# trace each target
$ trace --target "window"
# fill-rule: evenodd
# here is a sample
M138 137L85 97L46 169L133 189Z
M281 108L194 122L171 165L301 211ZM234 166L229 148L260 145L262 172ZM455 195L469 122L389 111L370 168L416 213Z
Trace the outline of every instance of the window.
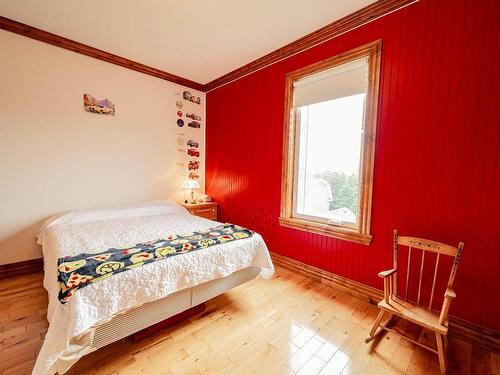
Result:
M370 228L373 170L377 112L381 41L377 41L291 73L287 75L282 193L280 225L366 244L371 242Z

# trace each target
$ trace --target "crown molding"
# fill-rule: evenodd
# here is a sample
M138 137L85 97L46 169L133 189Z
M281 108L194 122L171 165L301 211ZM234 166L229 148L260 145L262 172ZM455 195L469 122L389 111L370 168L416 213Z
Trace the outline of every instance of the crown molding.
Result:
M231 82L241 78L265 67L304 51L317 45L323 43L340 35L409 5L417 2L420 0L379 0L363 8L327 25L272 52L251 62L204 85L205 91L210 91Z
M420 0L379 0L367 6L311 33L245 65L207 83L203 84L143 64L84 44L4 17L0 16L0 28L18 34L88 56L136 71L184 86L192 88L203 92L207 92L248 75L263 68L325 42L383 16L419 1Z
M30 38L40 41L68 50L104 61L129 69L162 79L171 82L197 90L204 91L204 85L200 83L163 71L120 56L115 55L110 53L84 44L37 28L32 26L21 23L5 17L0 16L0 29L6 30Z

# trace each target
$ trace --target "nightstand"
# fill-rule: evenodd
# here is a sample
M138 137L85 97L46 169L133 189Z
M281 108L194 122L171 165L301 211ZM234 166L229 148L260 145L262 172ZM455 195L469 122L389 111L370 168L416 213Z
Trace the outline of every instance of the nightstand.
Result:
M217 221L217 203L213 202L206 202L208 203L186 204L180 204L184 207L193 215L205 218L210 220Z

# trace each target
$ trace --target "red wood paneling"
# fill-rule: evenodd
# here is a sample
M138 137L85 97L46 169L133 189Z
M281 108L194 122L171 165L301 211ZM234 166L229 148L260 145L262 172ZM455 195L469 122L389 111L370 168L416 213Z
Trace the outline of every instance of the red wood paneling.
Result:
M417 3L213 91L207 94L207 192L220 204L220 219L247 226L261 233L271 250L366 284L382 288L377 272L391 266L392 229L397 228L400 233L432 239L452 244L465 241L465 249L455 285L458 297L452 307L452 314L500 331L500 320L496 319L500 310L499 279L500 253L497 237L500 233L499 169L500 127L500 2L496 0L422 0ZM285 80L286 73L379 38L383 40L381 84L377 146L375 160L372 230L374 238L370 247L281 227L278 222L280 198L282 141Z

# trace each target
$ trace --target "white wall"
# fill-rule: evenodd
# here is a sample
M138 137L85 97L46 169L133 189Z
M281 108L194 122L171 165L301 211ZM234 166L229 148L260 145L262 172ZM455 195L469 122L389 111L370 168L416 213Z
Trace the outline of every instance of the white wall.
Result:
M172 198L181 201L185 195L180 189L188 168L176 164L180 157L176 140L179 130L196 135L201 151L200 185L204 187L205 122L200 130L178 128L175 102L181 99L184 87L8 32L0 30L0 264L4 264L41 257L41 251L35 240L35 234L42 221L50 215L69 209L121 204L138 201ZM84 92L99 98L109 98L116 106L115 117L84 112L82 99ZM202 105L195 107L205 120L205 94L189 89L194 94L202 97ZM185 164L188 156L181 156Z

